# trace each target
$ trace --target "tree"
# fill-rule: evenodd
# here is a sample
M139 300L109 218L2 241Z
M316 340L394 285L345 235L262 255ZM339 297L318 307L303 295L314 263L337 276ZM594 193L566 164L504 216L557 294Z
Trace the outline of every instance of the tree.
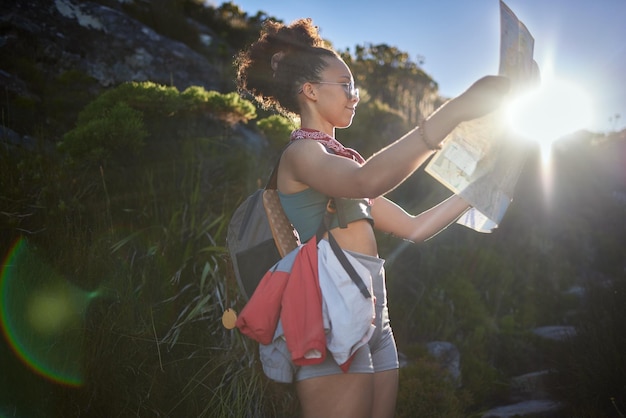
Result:
M378 100L399 111L407 120L410 124L415 125L435 108L438 88L437 83L416 64L412 61L407 53L386 44L367 45L357 45L353 57L348 50L342 54L343 59L351 66L357 83L367 90L372 100Z

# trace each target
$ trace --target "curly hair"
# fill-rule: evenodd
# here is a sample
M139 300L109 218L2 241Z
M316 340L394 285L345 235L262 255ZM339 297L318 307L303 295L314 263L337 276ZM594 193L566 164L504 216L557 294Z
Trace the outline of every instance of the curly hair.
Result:
M318 27L314 26L310 18L296 20L288 26L270 19L264 22L259 39L252 44L246 49L239 52L234 62L237 69L237 85L240 92L249 92L261 106L266 109L272 108L285 115L301 113L297 97L301 85L308 81L320 81L319 73L328 65L324 58L335 57L340 57L335 51L324 46L324 42L318 31Z

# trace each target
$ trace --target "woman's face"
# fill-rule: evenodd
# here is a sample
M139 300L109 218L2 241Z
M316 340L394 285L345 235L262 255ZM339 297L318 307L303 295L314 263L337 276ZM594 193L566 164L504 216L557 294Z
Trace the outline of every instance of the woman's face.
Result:
M354 86L354 81L351 73L347 65L340 58L327 58L328 65L320 74L320 82L310 82L317 91L318 97L317 105L318 111L323 118L334 127L341 128L345 128L351 125L354 116L357 103L359 102L358 91Z

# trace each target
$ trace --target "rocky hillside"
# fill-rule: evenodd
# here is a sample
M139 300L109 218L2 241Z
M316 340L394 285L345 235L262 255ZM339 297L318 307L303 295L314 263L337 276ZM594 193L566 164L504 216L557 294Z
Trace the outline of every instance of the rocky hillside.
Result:
M184 42L164 35L129 14L129 10L138 16L154 16L159 2L126 2L120 1L98 2L67 0L4 0L0 17L0 87L3 93L0 125L4 127L5 136L12 134L39 136L43 131L50 140L62 134L65 122L71 124L79 110L102 90L126 81L149 81L174 86L181 90L191 85L201 86L208 90L233 90L232 79L225 72L231 71L232 50L226 43L218 41L212 30L198 21L187 19L183 25L173 19L171 23L183 26L191 40ZM158 29L158 15L150 22Z

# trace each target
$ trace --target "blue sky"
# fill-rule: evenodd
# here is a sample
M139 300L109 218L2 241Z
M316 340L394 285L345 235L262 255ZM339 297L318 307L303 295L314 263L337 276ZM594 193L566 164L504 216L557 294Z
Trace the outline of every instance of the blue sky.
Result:
M416 63L419 55L424 58L423 69L440 85L440 94L450 97L455 96L484 74L497 74L499 53L499 0L390 0L373 2L360 0L311 0L307 2L295 1L239 0L233 2L250 15L263 11L288 23L300 17L311 17L320 28L322 36L332 42L335 48L341 50L368 43L385 43L408 53ZM590 96L595 115L588 129L603 131L626 128L626 0L507 0L507 4L527 27L535 39L535 58L543 75L551 68L554 75L580 85Z

